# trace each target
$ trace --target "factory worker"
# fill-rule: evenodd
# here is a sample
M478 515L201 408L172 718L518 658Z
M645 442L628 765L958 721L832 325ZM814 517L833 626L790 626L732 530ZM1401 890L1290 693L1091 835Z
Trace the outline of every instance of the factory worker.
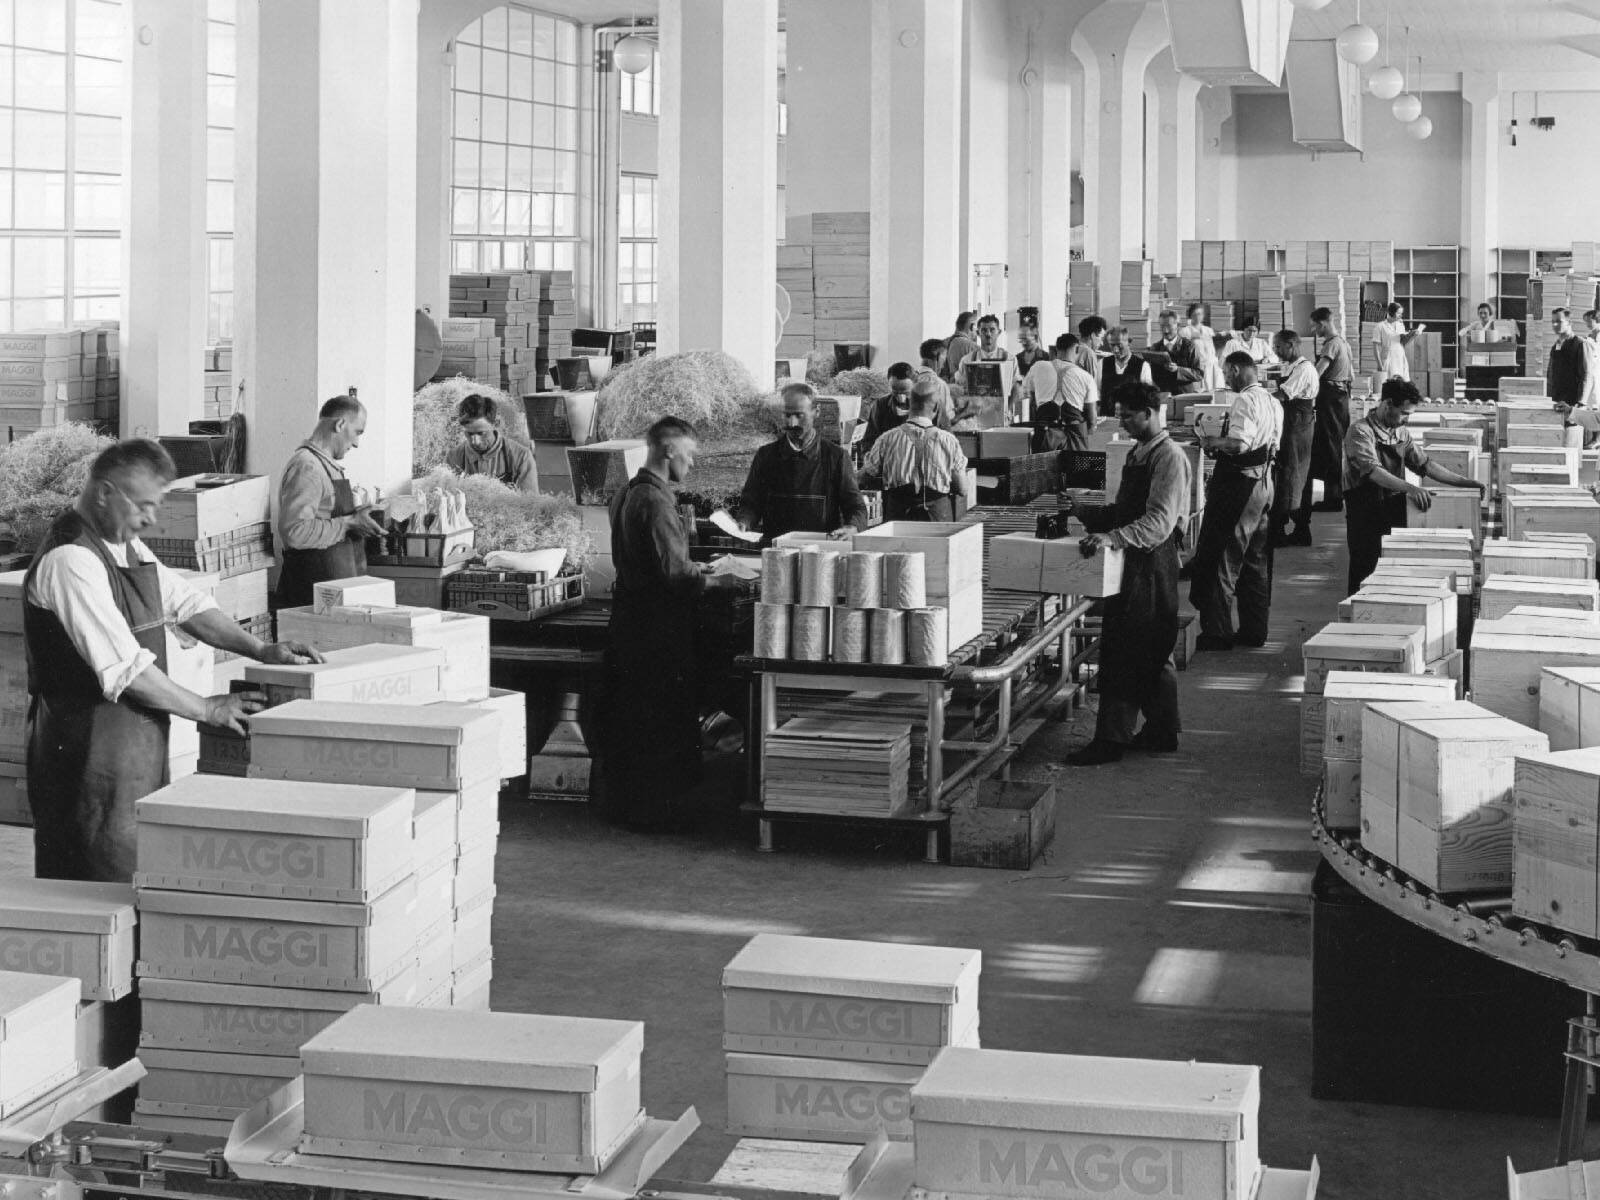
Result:
M888 367L889 394L870 401L870 409L861 443L862 453L869 453L878 440L887 432L904 423L911 411L911 395L915 382L911 365L902 361Z
M656 421L647 432L648 458L633 479L612 498L609 509L615 577L604 687L599 703L601 808L612 818L637 829L672 827L684 818L683 805L699 773L700 749L695 680L696 603L704 590L736 587L734 575L707 575L691 560L686 536L678 513L676 487L685 482L693 466L698 441L692 424L669 415Z
M359 444L367 424L366 410L354 396L336 396L321 406L318 422L310 437L289 456L279 487L278 539L284 555L277 585L276 606L280 608L311 605L315 583L364 575L366 570L365 539L383 532L366 506L359 506L341 461Z
M1379 374L1386 378L1410 379L1410 367L1404 348L1426 329L1426 325L1418 323L1409 332L1406 327L1404 306L1395 301L1386 306L1386 319L1374 325L1373 344L1379 364Z
M1161 311L1158 318L1159 335L1149 348L1147 357L1150 362L1155 386L1164 394L1196 393L1202 390L1205 376L1194 342L1178 331L1178 315L1174 309L1168 308Z
M1350 423L1349 403L1354 379L1353 358L1349 344L1340 334L1332 308L1320 307L1311 312L1313 335L1322 343L1315 362L1320 381L1315 403L1316 422L1313 437L1311 467L1301 496L1301 509L1306 512L1342 510L1343 446ZM1315 507L1312 503L1313 483L1316 479L1324 483L1324 500Z
M1177 684L1172 655L1179 629L1178 588L1181 537L1188 518L1192 488L1189 459L1160 425L1160 395L1152 385L1133 382L1118 392L1118 417L1122 430L1137 443L1125 462L1117 494L1111 506L1085 506L1076 513L1091 532L1080 544L1087 555L1104 545L1125 550L1119 594L1105 599L1100 646L1099 707L1093 741L1065 759L1072 766L1088 766L1120 760L1128 748L1166 754L1177 750L1180 729ZM1134 726L1142 712L1145 724L1136 734Z
M212 646L266 663L289 664L322 661L317 652L297 643L265 644L224 615L212 600L155 559L139 536L158 525L163 494L176 472L170 455L156 442L137 438L114 445L97 456L75 505L53 523L25 575L23 625L30 700L27 759L28 793L34 819L35 871L37 877L131 883L135 862L134 802L167 784L169 722L173 715L240 733L260 702L246 695L199 696L176 684L165 673L168 626Z
M1191 600L1199 614L1198 650L1230 650L1236 645L1259 648L1266 640L1271 602L1270 519L1273 499L1273 462L1281 437L1283 411L1278 401L1256 382L1257 369L1248 352L1232 354L1226 362L1227 382L1233 398L1222 436L1203 438L1204 449L1216 459L1191 569ZM1236 633L1233 613L1236 597L1239 621Z
M1283 407L1283 429L1274 470L1274 498L1271 530L1272 546L1312 546L1309 505L1302 505L1310 470L1312 449L1316 422L1315 401L1321 382L1315 367L1302 353L1300 336L1295 330L1280 330L1274 337L1274 354L1285 367L1275 394ZM1288 533L1288 523L1292 515L1295 521L1295 533Z
M1404 474L1409 470L1446 485L1477 488L1481 495L1485 490L1484 483L1457 474L1431 461L1405 427L1421 396L1413 383L1392 379L1383 382L1380 403L1365 417L1351 426L1344 443L1344 491L1349 559L1347 591L1353 595L1376 566L1381 554L1383 536L1395 528L1405 526L1407 503L1425 511L1433 500L1425 487L1408 483Z
M1459 330L1460 340L1481 343L1508 340L1515 341L1518 337L1518 329L1516 321L1497 319L1494 308L1485 302L1479 304L1476 310L1477 320Z
M488 475L519 491L529 493L538 492L537 473L533 452L529 446L509 440L501 428L497 405L491 397L474 393L463 398L457 409L457 422L463 433L463 442L447 455L446 464L461 475Z
M849 452L837 444L822 438L814 427L816 391L809 383L791 382L782 389L783 435L755 451L743 490L737 519L742 529L762 532L769 542L793 531L825 532L839 540L866 526L866 512Z
M948 522L956 519L956 498L962 495L967 462L955 435L934 425L938 394L930 382L921 382L911 393L909 414L905 422L884 434L867 454L862 471L863 478L882 485L885 520Z
M1035 432L1030 446L1036 453L1052 450L1084 451L1088 449L1088 434L1097 425L1100 399L1096 378L1077 364L1076 352L1082 344L1073 334L1063 334L1055 341L1053 359L1035 365L1022 387L1023 416L1032 420Z
M1258 367L1277 365L1279 361L1270 342L1266 339L1259 336L1259 329L1253 320L1246 319L1244 323L1226 342L1222 351L1223 361L1231 354L1242 351L1249 354Z

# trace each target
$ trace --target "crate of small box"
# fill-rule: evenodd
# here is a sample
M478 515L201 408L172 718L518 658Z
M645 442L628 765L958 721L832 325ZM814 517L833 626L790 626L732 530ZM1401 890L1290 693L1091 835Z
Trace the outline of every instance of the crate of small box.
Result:
M175 537L150 537L142 539L147 548L166 566L200 571L229 577L273 566L271 523L259 522L245 525L223 533L201 538Z
M585 598L583 574L579 573L561 574L552 578L544 571L467 570L452 575L446 582L446 602L449 610L486 616L493 620L531 622L581 605Z

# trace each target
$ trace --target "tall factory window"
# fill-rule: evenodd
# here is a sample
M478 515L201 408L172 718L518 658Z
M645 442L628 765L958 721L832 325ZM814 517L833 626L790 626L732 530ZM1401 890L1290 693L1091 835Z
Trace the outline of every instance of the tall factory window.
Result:
M618 290L619 318L624 324L656 320L657 180L655 176L624 173L619 179L619 215Z
M495 8L465 28L456 39L453 75L453 127L451 210L452 270L467 271L528 267L535 269L572 269L578 240L579 30L577 22L515 4Z
M208 249L207 289L208 293L208 344L233 337L234 130L235 124L236 56L235 0L208 0L207 93L207 169L206 202Z
M636 75L619 71L621 112L645 116L660 116L660 57L658 49L652 55L650 65Z

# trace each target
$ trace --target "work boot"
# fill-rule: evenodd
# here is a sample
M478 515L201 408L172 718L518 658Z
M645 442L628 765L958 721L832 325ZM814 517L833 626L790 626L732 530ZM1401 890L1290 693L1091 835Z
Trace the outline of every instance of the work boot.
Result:
M1178 749L1178 738L1176 734L1153 731L1147 724L1135 734L1131 743L1131 748L1154 754L1166 754L1175 753Z
M1065 762L1072 766L1094 766L1122 761L1125 748L1119 744L1095 739L1082 749L1066 756Z
M1196 640L1196 653L1211 651L1225 652L1233 649L1234 641L1216 635L1200 634Z

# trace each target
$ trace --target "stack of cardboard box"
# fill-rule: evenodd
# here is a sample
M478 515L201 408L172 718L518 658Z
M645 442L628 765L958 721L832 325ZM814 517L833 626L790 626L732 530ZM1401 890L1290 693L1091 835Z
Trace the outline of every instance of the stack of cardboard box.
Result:
M115 432L120 414L120 364L118 323L111 320L83 330L83 360L85 383L92 377L94 384L92 396L94 406L93 415L98 425Z
M1145 324L1150 305L1152 274L1152 263L1148 260L1124 261L1121 265L1121 283L1118 322L1133 331Z
M1100 305L1099 266L1092 262L1076 260L1069 263L1067 304L1069 324L1075 329L1078 322L1086 317L1099 315Z
M14 439L38 429L56 426L71 420L92 421L95 417L97 354L85 364L83 330L75 329L19 332L0 334L0 438Z
M233 379L232 366L233 348L230 339L221 339L218 343L208 346L205 351L204 400L204 417L210 420L224 420L231 416L234 410Z

